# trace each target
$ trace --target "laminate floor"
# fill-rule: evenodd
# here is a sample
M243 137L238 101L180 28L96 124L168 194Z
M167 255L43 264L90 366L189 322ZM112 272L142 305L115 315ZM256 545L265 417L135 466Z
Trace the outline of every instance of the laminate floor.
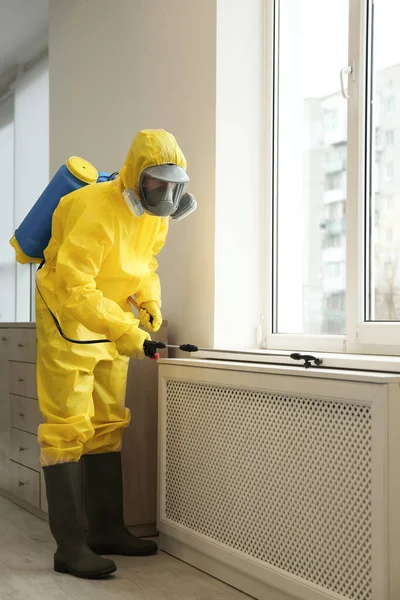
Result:
M78 579L69 575L60 575L53 571L52 562L55 545L46 522L39 519L0 496L0 600L245 600L249 597L188 565L162 552L155 556L142 558L114 557L118 567L116 574L111 579L100 581L91 581Z

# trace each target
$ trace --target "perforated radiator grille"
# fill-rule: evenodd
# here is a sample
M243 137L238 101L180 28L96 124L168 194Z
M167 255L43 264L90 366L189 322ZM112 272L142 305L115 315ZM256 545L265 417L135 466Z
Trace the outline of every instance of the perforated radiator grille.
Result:
M371 408L367 406L310 397L298 397L238 388L171 380L167 382L165 448L166 453L165 510L166 519L290 573L354 600L368 600L372 599L371 582Z

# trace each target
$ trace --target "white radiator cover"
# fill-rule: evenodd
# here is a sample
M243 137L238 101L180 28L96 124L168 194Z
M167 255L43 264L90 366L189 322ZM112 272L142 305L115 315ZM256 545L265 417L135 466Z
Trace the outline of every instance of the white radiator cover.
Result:
M307 600L400 600L400 376L385 374L195 360L162 360L159 372L159 497L158 524L162 548L257 598L270 600L292 598Z

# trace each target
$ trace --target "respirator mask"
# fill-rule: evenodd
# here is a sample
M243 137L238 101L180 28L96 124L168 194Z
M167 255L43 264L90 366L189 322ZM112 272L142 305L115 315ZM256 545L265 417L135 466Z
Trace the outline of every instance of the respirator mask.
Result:
M170 217L175 220L179 220L187 216L197 208L197 204L195 198L190 194L185 191L189 182L189 178L185 170L174 164L164 164L146 168L141 172L139 183L139 188L140 198L131 187L123 191L124 197L129 207L136 216L140 216L145 212L152 215L160 217Z

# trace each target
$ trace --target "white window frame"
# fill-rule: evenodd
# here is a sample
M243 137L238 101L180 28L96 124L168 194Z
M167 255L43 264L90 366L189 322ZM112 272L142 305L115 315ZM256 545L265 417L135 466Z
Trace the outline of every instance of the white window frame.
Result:
M363 298L359 292L363 284L357 274L364 271L365 262L364 249L365 222L358 220L358 214L364 215L364 182L365 153L363 149L365 132L362 119L366 109L365 102L366 98L365 87L356 84L360 77L365 78L367 59L365 49L368 32L365 27L367 12L367 0L350 0L349 30L353 32L350 43L348 64L352 66L352 73L348 79L349 100L348 111L350 138L347 145L347 193L346 216L348 227L354 227L358 235L348 237L347 244L346 319L348 324L346 335L297 335L272 333L273 281L276 270L274 246L276 246L277 215L274 206L277 185L276 162L270 159L277 156L278 139L275 133L275 113L277 105L277 90L274 73L277 61L277 33L278 11L273 0L263 0L264 20L264 64L262 88L263 121L262 172L262 222L261 251L262 307L259 346L245 349L227 350L218 346L214 349L203 349L192 356L198 359L205 359L294 365L304 369L303 360L297 361L290 355L296 352L311 354L322 359L324 368L367 370L400 372L400 338L393 328L394 323L363 323ZM376 343L378 339L385 340L385 344Z
M264 269L263 304L264 308L263 323L262 348L268 351L281 350L286 352L300 350L319 353L342 353L346 353L346 361L350 358L349 354L374 355L400 355L400 322L364 322L363 280L358 273L365 273L367 250L365 243L365 158L366 139L365 126L368 108L366 103L369 92L366 87L369 54L367 50L371 32L371 24L368 20L368 12L373 5L367 0L350 0L349 23L349 58L348 65L352 67L352 72L348 79L349 98L348 102L347 181L347 198L346 209L347 229L357 231L357 236L347 236L346 285L346 335L281 334L272 332L273 289L271 285L275 278L277 257L275 233L277 225L274 205L276 194L276 159L277 143L275 115L278 97L275 82L275 72L278 62L278 36L279 0L265 0L266 23L265 114L265 134L266 138L264 162L266 166L265 185L265 206ZM394 361L389 361L392 370Z

